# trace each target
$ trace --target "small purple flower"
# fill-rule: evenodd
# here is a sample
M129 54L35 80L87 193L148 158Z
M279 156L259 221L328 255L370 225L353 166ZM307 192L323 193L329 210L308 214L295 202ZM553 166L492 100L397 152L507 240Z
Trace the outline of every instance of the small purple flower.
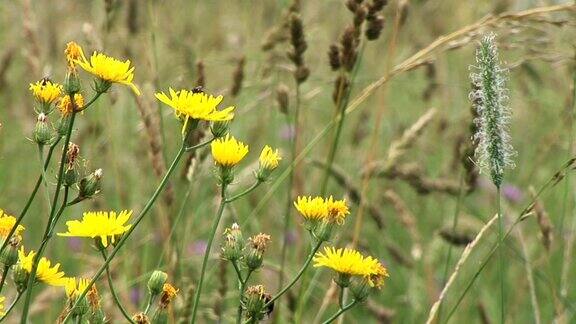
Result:
M198 240L193 242L189 245L187 250L190 255L202 255L204 254L207 247L207 242L203 240Z
M130 291L130 300L132 304L136 306L140 305L141 297L141 291L139 287L132 287Z
M294 137L295 133L295 129L293 125L285 125L281 127L279 133L281 139L286 140L290 140Z
M520 188L517 188L519 187L513 185L505 184L502 188L502 193L503 195L509 202L514 203L518 203L522 201L524 195Z
M68 245L70 249L73 252L80 252L82 248L82 241L80 238L76 237L70 237L68 240Z

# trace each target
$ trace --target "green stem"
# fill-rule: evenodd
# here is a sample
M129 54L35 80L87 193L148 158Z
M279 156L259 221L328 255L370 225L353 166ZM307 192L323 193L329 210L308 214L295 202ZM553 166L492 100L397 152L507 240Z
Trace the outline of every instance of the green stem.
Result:
M104 92L96 92L96 93L84 106L76 108L75 110L76 114L78 112L80 112L86 109L94 103ZM71 100L71 102L74 106L75 104L74 100Z
M504 258L502 245L504 237L504 218L502 214L501 203L501 190L500 186L497 186L497 197L498 225L498 236L499 246L498 250L499 256L499 270L500 292L500 307L501 315L500 317L501 323L504 323L505 315L505 303L504 280Z
M460 175L459 185L458 196L456 203L451 230L453 234L456 229L458 222L458 218L460 211L463 196L464 192L463 185L464 187L464 175L463 171ZM448 249L445 262L442 284L443 285L445 284L448 277L448 273L451 259L451 255L453 250L453 245L448 243ZM441 323L442 316L443 304L440 304L438 311L438 322Z
M206 249L204 254L200 277L195 294L193 310L192 309L191 323L195 323L196 316L199 305L199 303L204 281L205 273L209 257L213 241L221 218L223 214L224 208L227 202L226 195L226 189L227 185L223 183L221 187L221 198L217 214L213 222L209 238Z
M24 208L18 217L13 227L12 227L0 249L0 254L4 250L8 243L11 237L14 233L26 214L29 209L42 182L42 173L38 178L34 188L31 194L28 199ZM46 158L43 167L45 171L48 166L55 148L61 139L60 136L50 147Z
M290 172L287 187L287 194L286 209L284 215L283 229L282 232L283 236L281 252L280 267L278 282L278 287L282 287L284 283L284 275L287 252L287 240L290 229L291 211L293 207L293 200L292 193L295 177L296 160L298 145L299 123L300 97L300 83L296 82L296 92L294 110L294 131L292 140L291 155L291 162L289 166ZM281 309L279 305L276 305L278 310L275 315L275 320L279 318Z
M5 283L6 278L9 270L10 268L9 266L5 266L2 274L2 278L0 280L0 292L1 292Z
M258 180L255 183L248 188L242 192L238 194L227 199L226 199L225 203L230 203L246 195L258 187L262 182Z
M344 288L342 287L340 287L339 296L339 307L342 308L344 307Z
M71 135L76 115L76 109L74 100L71 101L73 107L65 139L63 150L61 156L57 183L51 209L43 239L43 241L34 258L28 281L28 285L29 289L27 290L22 313L21 320L21 324L26 324L30 305L33 288L33 284L37 270L38 263L42 256L43 249L47 242L47 238L56 212L56 207L63 181L63 176L66 156L70 142ZM65 208L67 202L65 198L61 210ZM65 192L67 195L67 188Z
M83 293L79 296L78 300L82 299L90 289L93 284L98 280L105 270L106 268L134 231L142 220L150 210L151 208L166 185L171 175L175 169L182 156L185 151L185 144L182 142L182 146L172 162L164 177L147 203L128 231L124 234L116 246L112 251L102 266L98 269ZM78 301L77 301L73 307L77 306ZM63 320L65 321L67 317Z
M211 138L210 140L204 142L188 147L186 147L186 152L189 152L197 149L207 145L211 143L211 142L215 140L215 138Z
M84 316L80 315L77 315L75 318L75 323L77 324L81 324L82 322L82 317Z
M246 285L252 273L252 270L249 270L244 280L241 279L241 275L239 278L241 282L241 283L239 291L239 303L238 307L237 314L236 324L241 324L243 311L242 304L242 300L244 293Z
M149 294L149 295L146 306L144 312L147 315L149 313L151 306L152 305L155 298L156 297L151 294Z
M47 202L48 209L52 208L50 199L50 195L48 185L48 181L46 173L46 168L45 170L43 166L44 164L44 159L43 155L44 149L44 145L38 144L39 162L40 160L41 166L41 176L43 180L45 195Z
M350 75L350 85L346 90L342 81L341 85L338 91L336 106L338 115L338 122L335 135L331 145L321 186L321 196L326 196L327 188L330 177L330 170L335 159L343 127L346 114L346 109L351 92L354 80L359 68L365 45L365 42L362 41L358 55L358 60L355 64ZM345 78L347 72L342 70L340 78Z
M351 303L345 306L340 308L337 312L328 319L327 320L322 323L324 324L328 324L332 322L345 312L357 304L357 301L355 300L354 299Z
M106 271L107 279L110 291L114 301L123 315L129 323L134 323L134 322L129 315L123 306L115 290L111 274L109 268L109 266L106 266ZM101 250L101 253L105 261L107 257L105 250Z
M304 273L307 268L311 262L315 254L318 250L320 247L323 241L319 241L311 251L306 260L304 264L301 268L297 274L287 286L286 286L279 292L269 301L265 304L264 309L268 307L276 300L280 297L292 287L300 278Z

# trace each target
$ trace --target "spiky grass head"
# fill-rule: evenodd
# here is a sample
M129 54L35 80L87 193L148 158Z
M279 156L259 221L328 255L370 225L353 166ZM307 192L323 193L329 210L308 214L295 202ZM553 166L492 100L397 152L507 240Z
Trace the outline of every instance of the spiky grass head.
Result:
M508 70L500 66L494 32L482 37L476 52L476 65L472 66L471 78L475 87L469 96L478 111L478 117L474 120L479 128L472 139L478 144L474 155L482 173L483 172L489 173L494 184L498 187L502 184L505 169L515 167L512 159L515 153L510 142L510 136L508 132L510 116L510 110L508 104L508 90L506 86Z

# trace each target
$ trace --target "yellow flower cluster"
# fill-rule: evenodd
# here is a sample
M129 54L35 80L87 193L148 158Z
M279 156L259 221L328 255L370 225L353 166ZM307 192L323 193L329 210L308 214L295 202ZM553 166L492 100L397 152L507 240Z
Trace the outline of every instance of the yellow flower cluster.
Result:
M52 266L50 261L47 258L43 257L39 260L37 267L36 274L36 279L41 282L54 286L65 286L67 279L65 276L64 272L59 270L61 264L57 263L53 266ZM30 251L27 256L22 246L18 252L18 262L21 268L25 270L29 275L32 271L33 262L36 252Z
M226 167L230 168L236 165L245 157L249 150L247 145L241 142L236 140L233 136L227 135L223 138L215 139L211 144L211 152L216 164L222 167Z
M125 225L131 216L133 212L125 210L120 212L118 215L115 211L106 212L102 211L94 212L85 212L81 221L77 220L68 221L66 224L68 228L68 232L64 233L58 233L59 236L74 237L79 237L100 238L101 242L104 247L107 247L109 243L109 237L111 243L115 243L117 237L123 234L130 229L131 225Z
M371 285L379 287L383 284L383 278L388 276L387 269L377 260L369 256L364 256L359 252L355 250L347 248L342 249L342 248L337 249L333 247L324 247L324 253L318 251L313 259L314 263L314 267L327 267L341 274L351 276L360 276L368 279Z
M84 99L82 95L83 94L77 93L75 94L74 95L74 100L75 106L73 107L72 103L70 99L70 95L66 95L60 99L60 100L58 104L58 109L59 109L62 116L67 116L71 114L74 108L78 111L79 110L81 110L84 106Z
M312 221L325 221L342 225L346 217L349 213L349 209L344 199L340 200L336 200L331 196L326 199L321 197L299 196L294 203L295 207L304 219Z

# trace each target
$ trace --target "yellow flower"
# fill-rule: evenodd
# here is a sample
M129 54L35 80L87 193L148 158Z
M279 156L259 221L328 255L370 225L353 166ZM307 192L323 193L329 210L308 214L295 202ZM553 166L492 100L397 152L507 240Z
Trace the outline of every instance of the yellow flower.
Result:
M340 200L334 200L331 195L325 202L327 206L328 213L327 214L327 220L333 222L337 223L339 225L343 224L346 217L350 212L345 200L344 199Z
M65 95L65 96L61 98L58 104L58 107L60 111L63 116L67 116L72 113L73 108L71 102L70 97L69 95ZM84 107L84 100L83 96L79 93L74 94L76 112L77 111Z
M36 274L36 279L41 282L54 286L65 286L67 278L65 276L64 272L59 271L60 264L58 263L52 267L50 262L46 257L42 257L38 263ZM32 265L36 252L30 251L28 255L25 254L23 246L18 250L19 263L22 268L23 269L30 274L32 270Z
M72 237L85 237L94 238L99 237L103 246L107 248L109 236L111 243L115 243L117 236L121 235L130 229L131 225L125 225L132 214L132 211L125 210L120 212L118 215L115 211L106 212L102 211L96 212L85 212L81 221L77 220L68 221L66 224L68 228L68 232L64 233L58 233L59 236Z
M9 236L8 235L14 226L16 222L16 218L7 214L1 209L0 210L0 236L1 238L5 239ZM20 235L25 228L24 226L20 225L18 225L18 226L14 232L15 235Z
M383 286L385 278L389 277L388 271L387 270L382 264L378 263L378 264L375 268L373 274L370 275L366 277L370 286L378 288L380 288Z
M68 43L67 44L65 51L64 51L68 65L70 69L75 70L75 64L74 62L83 58L84 54L82 48L76 43L72 41Z
M276 150L272 150L271 146L266 145L263 149L260 155L259 159L260 167L267 170L274 170L278 165L281 158L277 149Z
M69 278L66 278L65 284L64 289L65 287L66 296L70 299L75 299L83 293L86 289L89 283L89 280L84 278L78 279L77 279L73 277Z
M367 277L379 274L381 270L379 261L369 256L364 257L361 253L355 250L347 248L343 249L336 249L333 247L324 247L324 254L321 252L317 252L313 260L315 262L313 267L321 267L321 266L330 268L341 274L355 276L362 276Z
M86 71L109 83L117 83L126 85L130 87L136 95L140 95L139 89L134 85L133 81L134 73L133 75L134 67L130 67L130 59L123 62L112 57L110 57L102 53L94 52L88 61L81 50L79 52L80 58L73 59L73 62L77 64Z
M0 296L0 316L4 316L6 314L4 310L4 304L5 298L4 296Z
M182 131L184 133L188 124L189 119L211 121L230 121L234 116L233 111L234 109L233 105L222 110L217 110L217 108L223 99L222 95L217 97L200 92L189 91L184 89L176 91L171 88L169 88L170 99L165 93L161 92L156 93L155 95L157 99L174 109L176 116L184 120L184 125Z
M60 97L62 90L62 85L55 83L51 82L51 80L43 79L35 83L31 83L29 88L34 96L38 102L45 104L50 104Z
M327 217L328 213L327 205L322 197L314 197L314 198L310 196L306 197L299 196L294 204L299 213L307 220L318 221L325 219Z
M163 290L160 298L160 302L159 303L161 308L167 308L171 301L174 299L177 294L179 290L177 289L169 283L165 283L163 286Z
M212 155L214 159L217 164L223 167L232 167L239 163L245 156L248 152L248 146L239 141L232 137L228 134L225 138L220 138L213 141L211 145L211 149Z

